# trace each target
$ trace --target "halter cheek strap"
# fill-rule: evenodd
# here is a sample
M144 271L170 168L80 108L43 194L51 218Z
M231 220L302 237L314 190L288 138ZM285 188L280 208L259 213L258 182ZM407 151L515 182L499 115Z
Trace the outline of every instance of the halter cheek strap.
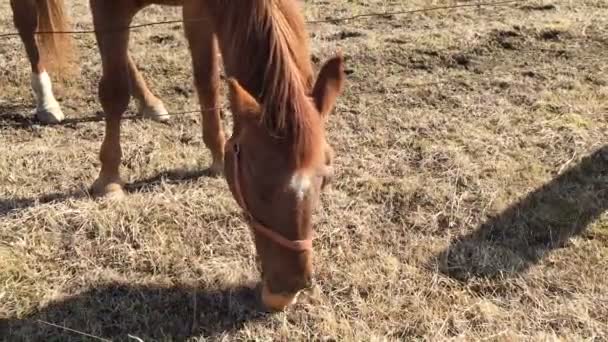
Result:
M237 202L240 206L254 231L265 236L268 239L281 246L296 252L312 251L312 238L301 240L289 240L272 230L268 228L253 217L246 204L242 191L241 186L240 169L239 165L240 157L240 151L238 143L233 143L232 147L233 147L234 158L233 165L234 188Z

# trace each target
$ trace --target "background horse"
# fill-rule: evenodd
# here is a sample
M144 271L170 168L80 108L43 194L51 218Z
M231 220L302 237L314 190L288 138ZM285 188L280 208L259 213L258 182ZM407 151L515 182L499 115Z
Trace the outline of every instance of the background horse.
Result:
M51 34L47 32L68 31L70 26L63 0L11 0L14 22L24 46L31 65L31 86L34 92L36 104L35 114L38 119L45 123L60 123L64 118L64 114L53 92L52 82L49 72L64 79L73 75L73 42L70 34ZM167 121L169 117L163 103L149 89L143 77L129 55L128 60L131 93L138 102L140 115L158 121Z

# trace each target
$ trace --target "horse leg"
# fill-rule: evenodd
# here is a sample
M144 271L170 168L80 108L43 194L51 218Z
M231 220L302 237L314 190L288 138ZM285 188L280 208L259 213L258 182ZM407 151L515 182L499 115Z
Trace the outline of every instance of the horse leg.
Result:
M130 23L133 16L137 11L136 5L130 0L113 1L101 0L90 0L90 7L92 11L97 43L100 52L102 64L102 74L98 89L99 99L105 114L105 135L100 151L101 171L92 188L93 193L97 195L104 195L119 196L123 195L123 183L120 177L119 170L122 154L120 139L121 117L126 110L130 99L128 43L129 39L129 30L115 30L119 27L127 27Z
M51 80L47 72L35 38L35 32L38 26L38 9L35 0L10 0L14 22L24 46L31 65L31 86L34 92L36 101L36 109L35 113L38 119L45 123L59 123L64 119L64 115L53 93Z
M213 160L209 170L212 174L220 174L223 169L225 136L223 130L219 105L219 88L220 82L218 60L218 48L216 36L211 24L211 20L201 22L200 18L204 18L206 14L202 2L192 2L184 4L183 11L185 31L191 54L193 66L194 81L197 92L202 113L202 126L203 140L206 146L210 150Z
M131 93L138 102L139 110L139 114L144 117L160 122L166 122L170 119L168 113L162 101L149 90L145 80L136 66L130 55L128 55L129 71L131 89Z

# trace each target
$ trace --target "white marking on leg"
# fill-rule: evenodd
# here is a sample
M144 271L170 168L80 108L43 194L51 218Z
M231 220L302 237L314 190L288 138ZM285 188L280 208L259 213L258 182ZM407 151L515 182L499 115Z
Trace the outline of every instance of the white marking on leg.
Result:
M45 70L39 74L32 73L31 78L31 85L35 95L37 104L36 109L36 114L41 121L48 123L56 123L63 120L64 116L59 104L55 98L52 89L52 82L47 72Z
M31 78L31 82L33 90L36 96L37 105L37 109L46 109L49 105L53 105L57 102L53 94L52 87L52 83L50 78L47 72L43 71L42 73L38 74L32 73Z
M290 183L290 188L295 192L297 200L303 200L305 196L308 192L312 184L311 179L309 175L304 173L297 173L292 176Z

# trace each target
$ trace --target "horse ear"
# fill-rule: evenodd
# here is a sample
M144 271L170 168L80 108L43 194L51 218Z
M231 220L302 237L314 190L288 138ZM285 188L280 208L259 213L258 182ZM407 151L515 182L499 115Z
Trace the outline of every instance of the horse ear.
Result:
M324 64L320 71L312 93L313 99L317 109L323 118L326 118L334 107L337 98L342 92L345 80L344 63L344 59L341 53L339 53L334 57L332 58Z
M261 107L251 94L241 87L237 80L231 77L227 82L229 87L229 100L233 114L239 119L246 119L258 121L261 116Z

